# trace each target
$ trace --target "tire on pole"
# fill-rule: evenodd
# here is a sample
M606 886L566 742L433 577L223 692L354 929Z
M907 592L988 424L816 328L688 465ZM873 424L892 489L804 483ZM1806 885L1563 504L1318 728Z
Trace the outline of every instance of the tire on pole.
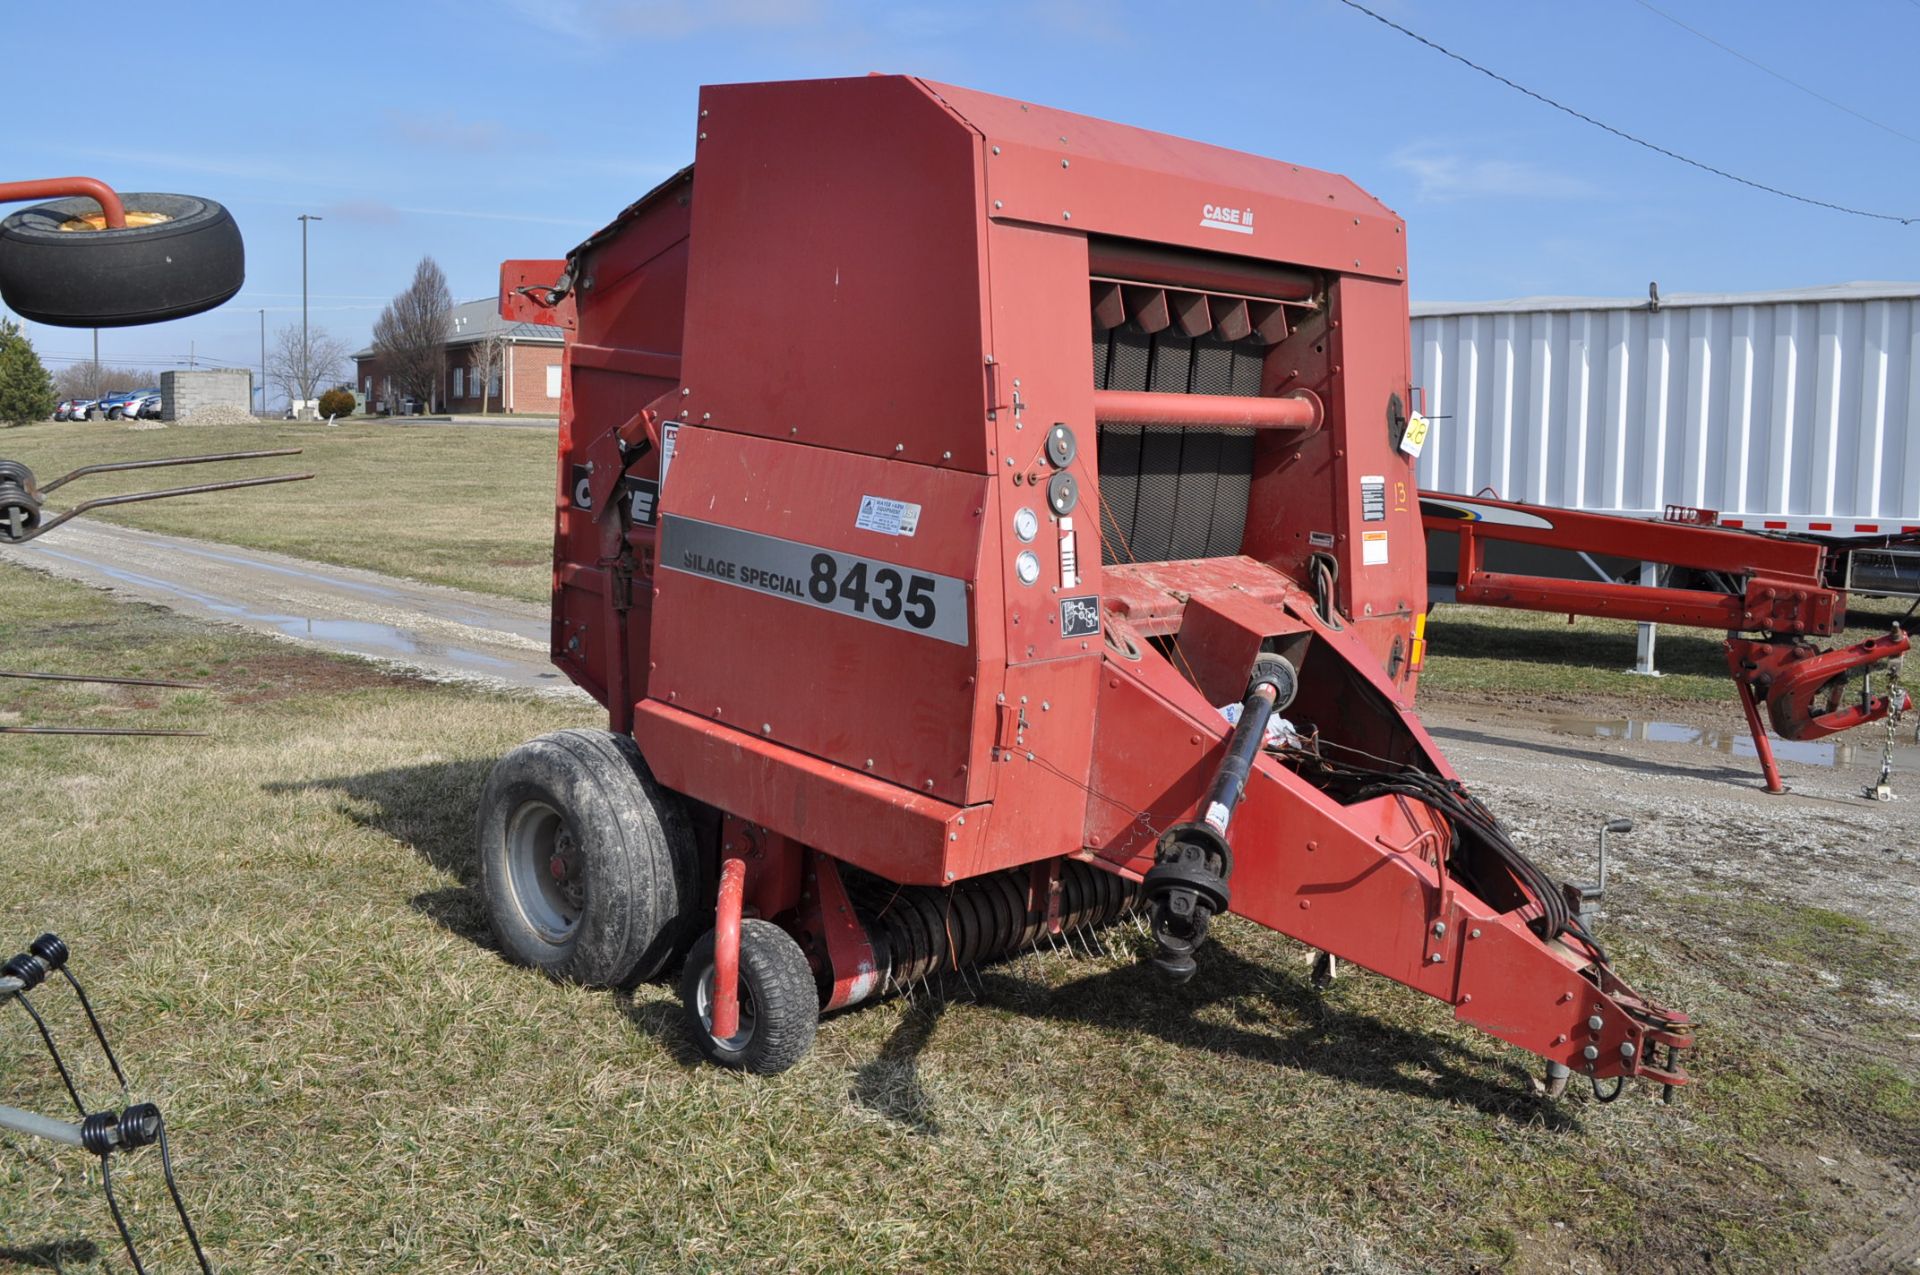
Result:
M21 209L0 222L0 297L15 313L35 322L68 327L115 327L153 323L197 314L229 300L244 282L244 246L236 223L222 204L192 196L156 193L123 195L130 224L122 230L100 227L100 207L91 199L78 196Z

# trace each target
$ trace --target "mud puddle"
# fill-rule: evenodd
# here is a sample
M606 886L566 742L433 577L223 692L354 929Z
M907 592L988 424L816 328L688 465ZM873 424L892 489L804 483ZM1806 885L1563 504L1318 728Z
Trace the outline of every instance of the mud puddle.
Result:
M1608 717L1589 717L1554 714L1544 719L1549 728L1558 733L1587 738L1698 746L1735 758L1754 759L1758 754L1752 738L1744 729L1707 727L1658 720ZM1880 765L1886 740L1884 723L1874 723L1819 741L1770 740L1776 757L1779 761L1834 768ZM1920 774L1920 749L1916 747L1912 717L1895 727L1894 770Z

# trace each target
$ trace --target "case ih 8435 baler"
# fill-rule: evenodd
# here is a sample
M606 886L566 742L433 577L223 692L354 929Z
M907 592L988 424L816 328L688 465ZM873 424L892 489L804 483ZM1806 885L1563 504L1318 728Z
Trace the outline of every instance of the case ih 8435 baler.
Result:
M1580 922L1582 895L1531 865L1452 772L1412 710L1428 582L1412 456L1405 239L1401 220L1343 177L914 78L874 78L707 88L700 97L696 160L562 260L506 263L502 314L566 328L552 647L557 665L608 707L611 730L543 736L499 762L484 795L479 847L491 916L509 954L563 977L614 985L655 976L679 955L692 1027L708 1057L757 1071L785 1068L810 1046L820 1014L1139 909L1151 926L1156 964L1185 979L1212 917L1228 910L1441 999L1465 1022L1546 1058L1550 1075L1681 1083L1687 1019L1633 992Z

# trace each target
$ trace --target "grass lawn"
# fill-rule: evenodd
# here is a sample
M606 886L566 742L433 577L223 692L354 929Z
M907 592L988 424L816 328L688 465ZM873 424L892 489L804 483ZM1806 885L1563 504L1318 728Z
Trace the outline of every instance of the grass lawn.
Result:
M89 516L156 531L217 541L532 601L544 601L550 594L555 437L550 431L479 426L395 426L370 422L337 425L272 421L240 426L170 426L163 430L133 430L118 422L46 423L0 431L0 456L25 462L43 482L82 464L294 446L306 449L300 457L91 477L56 492L55 507L96 495L286 472L314 472L311 482L108 509Z
M494 758L531 734L590 719L573 708L396 680L351 663L223 632L0 565L0 666L191 676L209 690L147 692L0 682L4 721L125 722L215 729L215 739L134 741L0 737L9 885L0 895L0 948L9 953L45 928L65 935L142 1095L167 1111L186 1193L222 1269L359 1273L942 1270L1005 1271L1559 1270L1569 1253L1598 1254L1616 1269L1781 1269L1815 1255L1843 1215L1782 1162L1808 1158L1836 1132L1913 1158L1920 1136L1912 1060L1868 1072L1847 1048L1810 1048L1780 1025L1841 993L1788 976L1762 991L1739 983L1749 953L1817 944L1826 967L1908 985L1920 968L1862 922L1780 905L1751 916L1737 899L1672 901L1706 927L1746 926L1725 944L1667 945L1655 925L1617 937L1624 965L1664 973L1657 993L1713 1021L1695 1065L1715 1078L1668 1107L1643 1087L1604 1109L1578 1091L1557 1107L1527 1096L1530 1059L1455 1024L1443 1006L1360 971L1316 995L1300 945L1230 920L1186 988L1167 988L1136 960L1147 943L1129 928L1108 934L1111 952L1033 954L985 970L976 997L869 1006L824 1023L815 1052L784 1076L754 1079L697 1064L669 989L651 984L628 996L556 985L495 955L473 889L470 829L477 792ZM25 1270L57 1251L70 1271L124 1267L83 1156L0 1138L0 1271ZM60 1092L25 1016L0 1014L0 1101L59 1113ZM156 1164L135 1158L115 1172L143 1232L168 1236ZM71 1046L81 1043L69 1004L49 990L38 998ZM182 1248L159 1244L149 1265L184 1270Z

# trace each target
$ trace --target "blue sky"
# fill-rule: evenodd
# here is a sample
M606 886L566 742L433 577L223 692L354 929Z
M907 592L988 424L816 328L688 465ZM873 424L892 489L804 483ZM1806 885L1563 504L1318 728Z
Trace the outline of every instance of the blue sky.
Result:
M27 56L16 59L16 115L0 140L0 170L15 178L85 172L125 190L185 191L227 203L248 241L248 284L223 310L176 323L101 333L102 361L198 356L244 365L258 362L260 309L271 328L300 319L300 212L312 212L312 319L357 347L422 253L440 260L460 300L490 294L501 258L559 255L690 156L699 84L889 71L920 74L1345 173L1408 219L1414 300L1472 300L1536 294L1641 295L1655 278L1664 292L1765 289L1920 276L1920 228L1843 216L1746 189L1627 144L1518 95L1331 0L1213 3L839 4L821 0L342 0L319 6L199 1L182 7L107 1L90 5L8 5L0 28ZM1854 0L1830 6L1725 0L1646 0L1752 62L1688 32L1640 1L1376 0L1372 7L1473 59L1609 123L1746 177L1838 203L1920 218L1920 113L1911 90L1911 51L1920 44L1920 0ZM30 329L50 357L86 355L88 332ZM1781 81L1753 62L1792 78L1837 106Z

